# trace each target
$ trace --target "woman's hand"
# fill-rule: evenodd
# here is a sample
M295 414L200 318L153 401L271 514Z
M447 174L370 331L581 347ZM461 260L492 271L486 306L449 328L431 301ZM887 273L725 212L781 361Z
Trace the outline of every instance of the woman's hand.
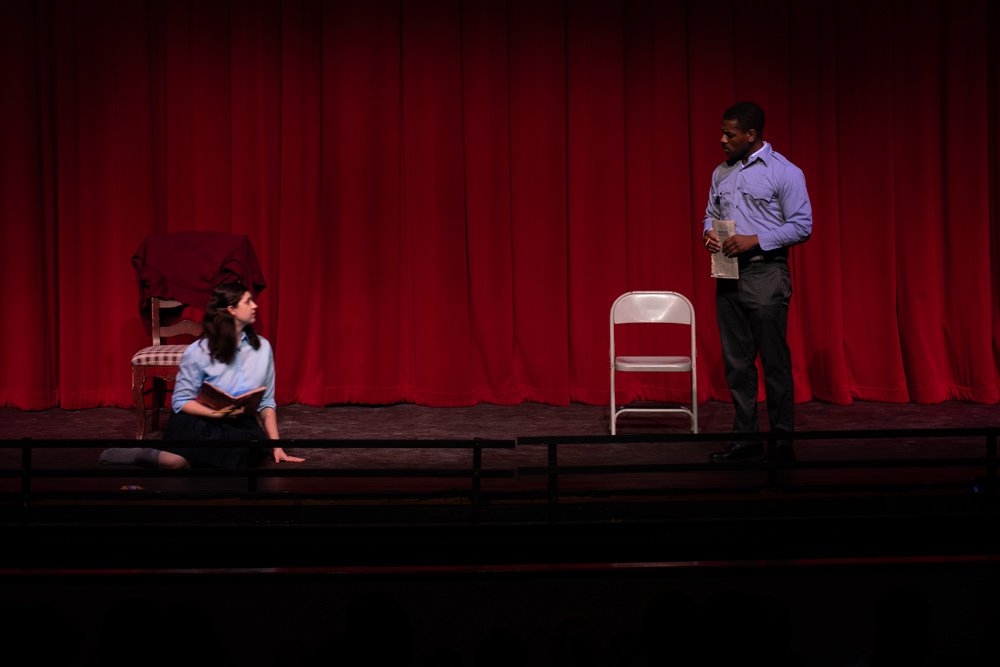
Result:
M181 411L195 416L216 419L235 417L243 414L245 410L245 406L239 408L231 409L215 410L207 406L200 404L197 400L193 399L188 401L182 406Z
M285 453L283 449L279 447L273 448L274 463L287 462L304 462L305 459L300 457L291 456Z
M213 410L211 416L219 418L233 418L244 414L245 410L245 405L238 408L218 410Z

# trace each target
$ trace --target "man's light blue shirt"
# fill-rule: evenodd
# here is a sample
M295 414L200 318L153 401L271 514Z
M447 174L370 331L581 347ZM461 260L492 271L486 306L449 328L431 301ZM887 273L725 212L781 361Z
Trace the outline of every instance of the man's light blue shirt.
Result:
M172 397L172 408L175 413L180 412L183 405L197 396L203 383L208 382L233 395L238 395L261 386L267 387L258 410L277 407L274 398L274 366L271 346L265 338L259 336L260 348L255 350L250 344L247 335L243 332L234 360L229 364L210 358L207 339L202 338L188 346L183 354Z
M704 231L711 229L713 220L735 220L737 235L757 235L760 249L769 251L803 242L810 238L812 227L812 212L803 172L786 158L765 142L764 146L749 158L746 165L739 161L732 165L723 162L714 170L704 222Z

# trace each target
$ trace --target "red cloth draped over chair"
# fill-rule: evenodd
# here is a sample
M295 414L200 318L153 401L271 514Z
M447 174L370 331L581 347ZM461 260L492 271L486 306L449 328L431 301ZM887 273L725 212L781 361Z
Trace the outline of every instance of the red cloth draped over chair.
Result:
M250 240L247 235L206 231L187 231L183 232L149 234L138 247L132 259L139 290L139 307L145 323L149 324L150 302L153 297L174 300L201 308L208 301L214 287L231 282L239 282L248 287L256 298L267 285ZM180 313L172 314L162 324L169 324L180 317Z

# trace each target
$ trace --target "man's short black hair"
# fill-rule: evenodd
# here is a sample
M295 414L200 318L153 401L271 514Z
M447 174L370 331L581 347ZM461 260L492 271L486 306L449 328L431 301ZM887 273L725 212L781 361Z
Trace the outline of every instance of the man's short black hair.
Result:
M762 137L764 132L765 116L763 109L753 102L738 102L726 110L723 116L723 120L735 120L740 130L745 133L749 132L752 129L756 130L758 136Z

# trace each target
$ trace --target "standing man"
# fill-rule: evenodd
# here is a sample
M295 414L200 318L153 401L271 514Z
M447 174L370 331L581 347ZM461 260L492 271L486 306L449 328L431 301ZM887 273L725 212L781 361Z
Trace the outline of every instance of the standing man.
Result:
M764 372L768 415L772 432L779 434L773 458L795 460L790 437L794 429L794 387L790 353L786 339L788 309L792 290L787 260L789 247L810 239L812 224L811 206L802 171L763 140L765 112L753 102L739 102L723 112L721 145L727 159L713 171L704 223L703 242L708 252L738 257L739 279L717 279L716 308L727 381L735 407L734 431L751 433L759 431L757 404L758 380L755 361L759 352ZM734 442L727 450L711 454L714 461L754 460L764 457L763 441ZM735 233L722 243L712 228L713 220L735 220Z

